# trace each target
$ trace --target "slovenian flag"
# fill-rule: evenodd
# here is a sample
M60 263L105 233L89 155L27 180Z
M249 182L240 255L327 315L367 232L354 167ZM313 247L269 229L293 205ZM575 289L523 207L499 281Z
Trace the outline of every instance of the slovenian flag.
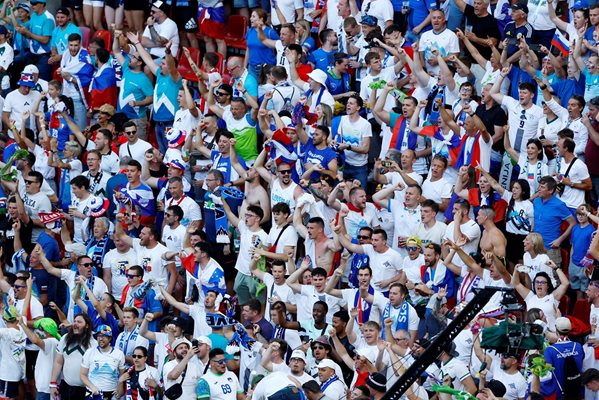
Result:
M570 49L569 42L563 34L557 29L556 30L554 36L551 42L551 45L559 50L564 56L568 57L570 52Z

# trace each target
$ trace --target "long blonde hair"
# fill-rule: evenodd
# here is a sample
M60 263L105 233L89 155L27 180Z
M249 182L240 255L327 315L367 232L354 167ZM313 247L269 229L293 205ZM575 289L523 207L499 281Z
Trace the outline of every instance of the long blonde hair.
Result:
M544 243L543 238L539 233L533 232L529 233L528 237L532 244L534 250L537 255L540 254L546 254L546 249Z
M296 21L296 27L297 25L301 26L304 31L301 37L296 39L297 44L302 45L306 41L308 37L310 37L311 26L310 22L306 21L305 19L301 19L301 20Z

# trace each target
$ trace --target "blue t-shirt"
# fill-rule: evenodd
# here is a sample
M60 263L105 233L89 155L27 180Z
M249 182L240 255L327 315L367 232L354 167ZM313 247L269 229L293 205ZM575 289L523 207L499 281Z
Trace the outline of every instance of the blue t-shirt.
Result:
M224 177L224 182L228 182L231 181L231 176L232 166L231 162L230 157L218 157L222 154L217 150L212 150L210 157L212 161L217 163L211 168L218 170L222 172ZM247 168L245 161L240 155L237 155L238 161L241 166L245 169Z
M179 107L177 99L179 90L182 88L182 81L181 77L175 82L170 75L163 75L160 71L160 67L158 67L156 77L156 85L154 89L153 110L154 112L153 117L154 121L165 122L172 121L174 120L174 116Z
M16 54L22 51L29 51L29 39L25 37L20 33L16 31L14 26L11 22L8 28L12 33L13 37L13 49ZM23 26L29 30L30 28L30 21L25 22L18 20L19 25Z
M410 10L408 16L408 29L411 31L415 27L422 23L428 16L430 11L438 8L437 2L434 0L409 0L409 6ZM429 24L420 32L422 33L431 29L431 25Z
M249 51L249 59L248 61L249 65L257 65L266 64L275 65L276 63L275 51L272 49L262 44L258 38L256 28L251 27L246 34L247 47ZM274 29L270 27L266 27L263 32L268 39L279 40L279 37Z
M579 263L586 254L589 248L592 239L592 235L595 231L595 228L590 224L583 228L578 224L573 227L570 240L573 248L572 255L572 262L577 266L581 267L583 266Z
M131 70L128 65L128 57L122 67L122 84L119 91L117 110L124 113L128 118L133 119L143 118L146 114L147 106L139 106L133 107L129 105L129 101L140 101L153 94L154 89L152 83L143 71L136 72Z
M544 350L544 354L547 364L552 365L555 369L552 374L551 382L558 393L558 399L562 396L559 388L564 387L565 381L565 360L566 356L573 355L575 359L577 367L582 371L582 365L584 357L584 351L581 344L567 340L568 341L562 342L560 341L548 347ZM549 389L551 384L548 385Z
M539 197L538 197L533 200L534 212L534 232L540 233L544 240L544 244L547 249L551 248L551 243L560 236L560 227L562 222L572 215L569 209L563 201L554 196L545 202Z
M521 69L514 65L507 76L510 81L509 95L517 100L519 97L518 91L519 91L518 87L520 83L527 82L532 83L536 87L537 85L533 78L525 71ZM535 95L533 99L533 103L536 104L537 94L535 90Z
M57 53L62 55L64 52L68 50L68 38L71 34L76 33L83 37L83 36L80 30L76 25L71 22L69 22L64 29L58 25L53 31L50 43L51 47L56 49ZM110 43L105 45L110 46Z
M590 74L587 66L582 72L585 78L585 85L584 98L587 103L592 99L597 96L599 96L599 74Z
M314 64L316 68L326 72L328 71L328 69L334 65L334 57L335 51L327 52L320 48L308 55L308 61L313 64Z
M577 94L584 93L585 89L585 85L586 79L584 74L580 74L578 80L574 79L570 79L560 80L552 84L551 86L558 98L563 99L568 99L572 97L572 95Z
M302 47L306 49L308 53L312 52L315 49L316 45L314 40L312 37L308 36L306 40L302 43L301 44Z
M345 93L350 91L351 87L351 82L350 84L351 76L347 73L343 73L343 75L339 77L334 75L333 71L329 70L327 73L327 80L324 82L327 88L331 95L337 95Z
M337 158L337 154L334 150L327 146L321 150L316 148L313 143L313 139L309 139L305 146L304 159L304 163L318 164L322 165L326 169L328 169L328 166L331 161ZM309 177L312 179L317 179L321 175L317 172L315 172Z
M106 320L102 319L102 318L98 312L93 306L91 302L87 300L83 300L87 307L87 313L93 323L93 331L95 332L97 328L101 325L108 325L112 330L112 335L111 344L113 347L116 343L116 339L120 332L119 322L113 315L106 311Z
M39 16L34 12L31 13L31 17L29 22L30 26L30 30L32 34L51 37L55 26L55 24L51 14L47 10ZM42 54L49 53L51 49L51 40L46 44L42 44L41 42L31 39L30 42L30 52L37 54Z

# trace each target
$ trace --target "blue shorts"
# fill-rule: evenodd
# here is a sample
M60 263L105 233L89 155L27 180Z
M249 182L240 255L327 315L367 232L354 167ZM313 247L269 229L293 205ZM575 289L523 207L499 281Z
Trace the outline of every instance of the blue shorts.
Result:
M581 291L585 292L587 288L589 283L589 279L585 273L585 268L575 265L571 260L568 269L568 273L572 289Z

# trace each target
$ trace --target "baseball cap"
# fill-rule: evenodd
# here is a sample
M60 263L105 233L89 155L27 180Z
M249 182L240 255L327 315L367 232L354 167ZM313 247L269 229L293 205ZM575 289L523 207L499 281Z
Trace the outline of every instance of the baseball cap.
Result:
M206 336L199 336L197 339L198 343L201 344L206 344L211 347L212 347L212 343L211 339Z
M306 357L305 353L301 350L294 350L291 355L290 359L295 359L293 358L300 359L305 363L306 363Z
M95 332L97 336L98 335L103 335L108 337L112 337L113 335L113 333L111 327L107 325L103 324L97 327Z
M104 113L109 115L112 116L115 114L115 107L109 104L103 104L98 110L100 113Z
M68 8L64 7L61 7L56 10L55 14L60 14L58 13L68 16L70 16L70 13Z
M48 2L45 0L34 0L30 1L31 5L39 4L40 3L45 4Z
M366 384L370 387L377 391L382 393L386 392L386 387L387 381L386 376L380 373L373 373L375 374L370 374L366 379Z
M33 74L39 74L39 70L35 65L31 64L28 64L23 70L24 73Z
M4 35L8 34L8 30L7 30L6 26L2 25L0 25L0 35Z
M367 26L374 27L378 25L378 18L374 16L368 15L364 15L361 19L361 25L365 25Z
M9 306L5 308L3 315L4 320L8 322L13 322L17 320L19 314L17 310L13 305L9 305Z
M187 164L183 161L179 159L173 159L167 163L167 166L172 167L178 169L182 171L185 171L186 167Z
M555 322L556 330L560 332L569 332L571 329L571 323L569 319L565 317L558 317Z
M527 14L528 14L529 11L526 3L524 2L518 2L514 4L511 7L512 10L520 10Z
M159 0L152 3L152 6L162 11L166 14L167 14L169 10L169 6L163 1Z
M25 2L19 2L15 7L15 9L19 9L19 8L24 10L25 11L29 13L31 12L31 9L29 4Z
M318 369L329 368L336 370L336 365L332 360L328 359L324 359L320 361L320 362L317 366Z

